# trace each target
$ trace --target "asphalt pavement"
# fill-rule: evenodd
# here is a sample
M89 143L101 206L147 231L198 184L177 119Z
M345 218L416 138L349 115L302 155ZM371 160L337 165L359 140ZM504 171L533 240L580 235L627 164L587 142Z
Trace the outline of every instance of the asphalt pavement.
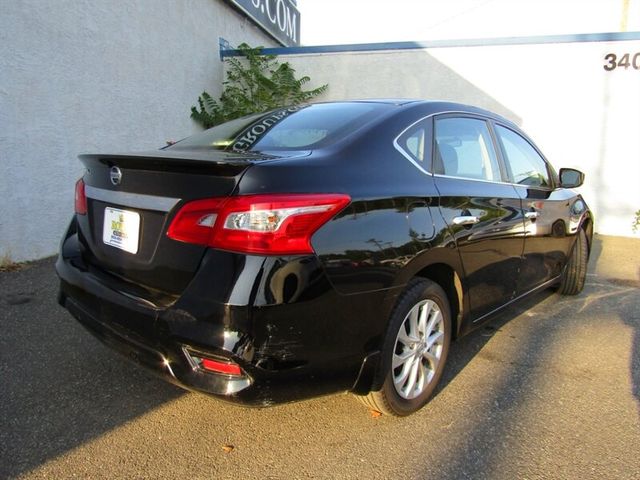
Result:
M640 479L640 240L597 237L585 292L575 297L562 297L549 291L535 295L454 344L441 388L426 409L404 419L375 416L347 393L265 409L246 409L168 385L100 344L56 303L57 282L51 258L35 262L15 272L0 272L0 478L133 478L274 479L310 478L327 479L463 478L516 479Z

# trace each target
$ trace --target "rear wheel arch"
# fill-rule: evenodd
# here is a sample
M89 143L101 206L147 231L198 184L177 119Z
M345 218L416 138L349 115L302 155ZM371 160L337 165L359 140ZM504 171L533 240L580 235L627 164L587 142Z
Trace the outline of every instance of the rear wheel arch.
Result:
M368 393L358 392L360 401L369 408L382 413L399 416L405 416L422 408L433 394L441 378L448 354L452 328L449 301L444 290L435 281L419 277L414 277L400 296L390 318L388 329L380 354L377 358L376 379Z
M382 346L393 312L406 290L410 288L416 280L429 280L435 283L444 290L447 298L451 316L451 333L453 341L459 334L463 323L463 315L465 311L464 302L464 289L461 275L449 264L441 262L435 262L424 266L418 271L405 271L406 277L397 279L397 288L393 289L393 295L389 294L383 303L384 329L380 337L376 337L379 344L374 351L364 358L357 378L351 391L359 395L365 395L369 392L380 388L378 371L380 366L380 357Z
M447 264L441 263L434 263L424 268L416 273L415 277L431 280L440 286L446 294L448 299L451 312L452 328L453 339L459 332L464 306L463 300L464 296L462 282L460 276L456 270Z

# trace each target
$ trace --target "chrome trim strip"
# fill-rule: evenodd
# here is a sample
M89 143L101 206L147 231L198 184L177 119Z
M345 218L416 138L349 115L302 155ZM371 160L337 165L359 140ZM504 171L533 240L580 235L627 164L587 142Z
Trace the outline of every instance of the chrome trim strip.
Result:
M412 127L428 118L438 115L434 113L417 120L401 131L400 134L395 137L393 143L394 148L406 158L411 163L419 170L423 173L428 175L432 175L432 173L420 166L413 157L406 152L398 143L398 139L405 134L405 132L412 128Z
M548 187L526 185L508 182L490 180L456 176L440 174L434 174L434 177L446 178L450 179L463 180L478 182L489 183L499 185L507 185L529 189L536 189L540 190L551 191L555 190Z
M113 191L85 185L85 193L88 198L122 206L126 206L139 209L160 211L165 212L169 212L181 199L175 198L156 196L118 191Z
M464 180L476 182L488 183L500 185L507 185L525 187L527 186L507 182L491 180L482 179L467 177L456 176L443 174L434 174L435 178L436 177L446 178L460 180Z

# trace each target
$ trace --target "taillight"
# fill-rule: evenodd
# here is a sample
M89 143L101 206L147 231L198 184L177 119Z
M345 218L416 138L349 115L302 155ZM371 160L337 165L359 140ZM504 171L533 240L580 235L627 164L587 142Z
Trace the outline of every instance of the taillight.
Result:
M209 245L219 210L225 199L205 199L190 202L184 205L177 214L171 223L167 232L168 237L183 242L196 244Z
M245 253L276 255L313 253L311 237L320 227L332 218L350 202L350 196L341 194L264 194L198 200L186 203L175 216L166 235L175 240Z
M87 201L85 191L85 186L84 182L81 177L76 183L75 188L75 213L81 215L85 215L87 212Z

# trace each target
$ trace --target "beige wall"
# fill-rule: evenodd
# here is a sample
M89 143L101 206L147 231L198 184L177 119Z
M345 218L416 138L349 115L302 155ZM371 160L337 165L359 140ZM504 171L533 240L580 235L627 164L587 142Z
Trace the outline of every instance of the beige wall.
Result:
M154 149L164 145L166 140L182 138L201 129L190 119L190 108L204 89L217 98L222 89L223 65L219 58L218 45L220 35L234 45L244 42L273 46L277 43L222 0L137 0L133 2L115 2L111 0L76 0L69 2L34 0L0 1L0 183L0 262L30 260L54 254L73 212L74 182L82 175L83 167L76 155L83 153Z

